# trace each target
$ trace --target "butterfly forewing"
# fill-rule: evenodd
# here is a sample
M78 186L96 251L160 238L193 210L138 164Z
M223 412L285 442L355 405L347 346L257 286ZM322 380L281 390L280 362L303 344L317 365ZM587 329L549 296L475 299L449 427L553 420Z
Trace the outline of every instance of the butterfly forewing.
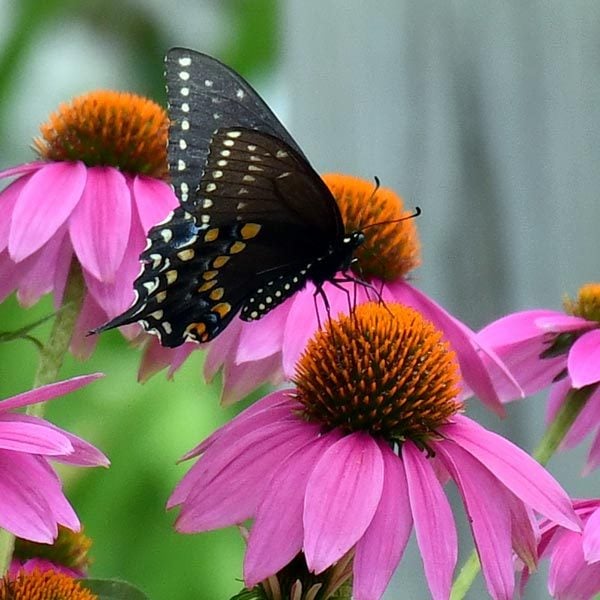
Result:
M303 154L287 131L252 87L236 73L212 57L188 49L173 48L166 54L166 72L168 107L170 123L168 147L168 158L171 180L179 200L184 204L194 201L194 192L200 180L209 150L210 141L215 131L220 128L241 127L266 132L282 140L299 155Z

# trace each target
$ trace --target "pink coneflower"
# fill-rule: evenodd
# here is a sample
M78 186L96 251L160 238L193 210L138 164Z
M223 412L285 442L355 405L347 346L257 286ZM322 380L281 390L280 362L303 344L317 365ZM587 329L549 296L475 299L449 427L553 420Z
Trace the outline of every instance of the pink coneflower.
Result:
M41 160L0 171L0 178L20 176L0 193L3 218L0 227L0 301L15 290L21 304L32 305L46 292L54 292L56 306L60 305L71 263L74 256L82 269L87 291L77 327L74 349L83 356L91 350L95 337L84 338L83 334L129 307L133 300L133 281L140 270L139 255L145 244L145 232L178 204L170 186L162 180L166 170L167 117L163 109L149 100L132 94L99 90L74 99L70 104L61 106L41 128L41 137L33 141Z
M253 518L244 567L245 582L250 587L278 571L302 551L311 572L320 573L350 553L353 557L353 597L359 600L379 600L401 558L409 536L414 526L431 594L436 600L448 598L457 555L456 527L442 483L453 479L464 502L488 587L494 598L511 598L514 586L513 549L527 565L535 566L535 531L531 517L534 510L570 530L580 530L569 499L553 478L522 450L461 414L459 371L455 356L439 331L416 311L403 305L364 303L352 314L327 323L309 343L298 365L293 389L275 392L253 405L189 453L186 458L201 456L174 491L168 506L182 506L176 528L182 532L198 532L231 525Z
M548 557L550 561L548 588L550 595L557 600L590 600L600 593L600 499L574 500L574 507L583 524L583 532L576 532L566 529L555 523L547 520L542 520L540 527L541 536L539 546L539 554L541 558ZM521 584L522 589L527 582L529 573L525 569Z
M368 282L380 292L386 302L399 302L415 308L440 329L456 351L463 376L465 396L473 392L490 408L503 415L498 386L513 398L523 394L501 362L480 343L476 342L474 333L407 281L408 274L420 264L420 250L415 221L403 207L402 200L389 188L376 188L372 182L345 175L331 174L323 177L338 203L347 231L360 230L375 223L389 223L376 227L370 227L365 230L366 241L356 251L355 275ZM278 383L292 376L298 359L308 340L318 328L318 317L315 310L314 285L310 285L257 322L245 323L236 319L221 336L210 344L205 364L205 376L210 380L222 367L223 375L223 400L227 403L237 400L264 382ZM171 375L197 346L189 343L174 351L160 348L157 341L152 341L146 351L141 370L141 378L169 365ZM331 317L346 311L355 295L359 303L374 299L375 293L361 286L345 285L347 292L328 284L323 288L331 305ZM321 301L319 307L321 322L328 318Z
M580 289L577 300L566 300L564 312L545 310L529 310L506 316L485 327L477 336L480 341L494 350L506 364L527 394L533 394L551 385L547 416L551 422L571 395L572 390L579 390L588 397L585 405L577 417L563 443L564 447L574 447L592 432L596 432L586 464L586 472L600 466L600 351L600 284L586 284Z
M96 466L108 466L109 460L94 446L40 418L13 412L13 410L55 398L77 389L98 378L98 374L74 378L41 387L7 399L0 402L0 526L18 537L37 542L50 543L57 537L59 524L77 531L80 526L78 519L63 493L60 480L50 464L50 460L83 467Z

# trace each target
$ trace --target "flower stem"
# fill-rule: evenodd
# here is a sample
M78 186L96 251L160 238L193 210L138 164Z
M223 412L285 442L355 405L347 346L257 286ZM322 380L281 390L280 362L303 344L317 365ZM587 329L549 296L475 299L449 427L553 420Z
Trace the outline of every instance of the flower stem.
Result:
M573 423L585 405L589 397L596 387L596 384L579 389L571 389L568 393L563 405L553 421L547 429L534 452L533 456L541 465L545 466L556 451L570 429ZM453 585L450 600L462 600L471 586L480 569L480 561L474 549L461 569Z
M68 350L77 317L83 301L84 289L83 280L79 265L73 261L66 285L62 308L57 313L48 341L40 348L39 361L33 384L34 388L56 381ZM14 548L14 535L7 531L0 528L0 577L6 573L10 564ZM44 403L27 406L26 414L41 417L44 411Z

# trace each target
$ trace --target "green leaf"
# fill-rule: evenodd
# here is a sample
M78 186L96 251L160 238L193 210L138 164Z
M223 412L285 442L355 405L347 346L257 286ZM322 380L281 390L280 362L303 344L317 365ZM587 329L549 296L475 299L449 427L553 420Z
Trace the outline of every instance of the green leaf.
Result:
M149 600L148 596L130 584L125 582L114 580L92 579L80 579L81 585L98 596L99 600Z

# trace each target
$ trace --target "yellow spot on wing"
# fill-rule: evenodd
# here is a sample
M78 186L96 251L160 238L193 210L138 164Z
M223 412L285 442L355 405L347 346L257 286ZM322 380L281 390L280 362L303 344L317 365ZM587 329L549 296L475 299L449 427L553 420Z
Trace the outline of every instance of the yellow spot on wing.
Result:
M208 281L200 286L197 291L201 293L209 290L214 287L217 283L216 279L215 279Z
M209 271L205 271L202 275L202 278L206 281L210 281L210 280L215 278L218 274L218 270L207 270Z
M259 232L261 228L260 224L251 223L247 223L241 228L240 232L243 239L247 240L255 237Z
M229 250L230 254L236 254L243 251L245 249L246 245L245 243L239 241L235 241L232 245Z
M215 301L219 300L223 297L224 293L224 288L220 287L212 291L209 295L210 299Z
M207 231L204 237L204 241L207 242L211 242L217 239L219 235L219 228L212 228Z
M216 313L222 318L223 318L230 312L232 307L229 303L219 303L214 306L211 310Z
M228 256L219 256L214 259L212 266L216 269L219 269L225 265L230 259L230 257Z

